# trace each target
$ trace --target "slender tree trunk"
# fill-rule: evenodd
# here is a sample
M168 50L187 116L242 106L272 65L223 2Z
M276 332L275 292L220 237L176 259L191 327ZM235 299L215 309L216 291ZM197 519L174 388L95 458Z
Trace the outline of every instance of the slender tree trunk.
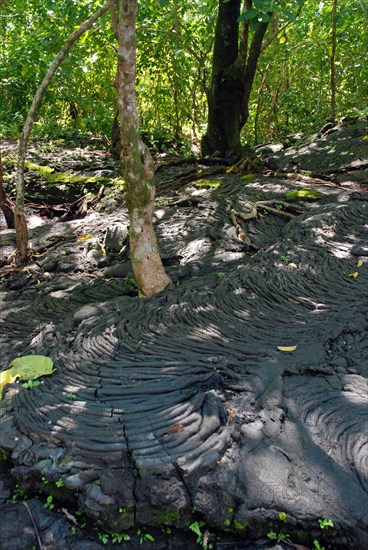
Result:
M207 130L202 139L202 155L218 153L223 156L229 152L239 155L242 150L240 139L240 133L249 116L249 101L263 41L269 22L259 22L254 33L249 47L249 21L244 21L239 38L239 19L241 4L241 0L219 0L219 8L216 26L210 88L208 92L208 113ZM250 10L252 6L252 0L244 0L244 10Z
M336 28L337 6L337 0L332 0L332 28L331 45L330 68L330 84L331 92L330 115L334 121L336 117L336 90L337 92L336 83L336 64L335 66L336 54L337 41Z
M117 19L113 8L112 15L114 31L118 41L118 64L116 80L121 129L122 154L124 161L126 193L126 200L129 212L130 226L130 255L134 273L141 296L151 296L162 290L171 282L165 272L159 253L156 238L153 227L153 218L155 189L153 181L154 170L152 158L147 148L140 138L139 131L135 87L136 65L136 32L137 0L119 0L119 13Z
M260 55L261 55L261 48L264 37L268 27L269 23L264 23L260 22L253 36L250 47L247 62L244 79L244 89L242 99L240 115L240 129L242 129L247 121L249 116L249 102L255 76Z
M1 155L0 151L0 208L2 209L7 225L7 227L12 229L15 227L14 212L14 205L6 193L3 184L3 169Z
M36 112L45 91L48 85L73 44L77 41L79 37L89 30L100 17L110 9L110 0L105 5L100 8L91 18L86 21L76 30L69 36L62 48L50 65L43 80L36 93L33 100L22 131L19 142L16 183L16 203L14 211L15 217L15 221L17 252L17 263L23 263L27 260L28 234L25 212L24 170L27 145L32 126L36 116Z

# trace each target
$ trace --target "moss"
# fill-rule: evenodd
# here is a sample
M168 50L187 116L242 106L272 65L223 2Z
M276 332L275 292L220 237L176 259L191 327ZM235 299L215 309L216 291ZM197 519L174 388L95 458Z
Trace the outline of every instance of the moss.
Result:
M55 172L54 168L47 166L42 166L27 160L25 165L28 170L32 170L39 178L27 178L26 185L27 195L35 201L42 200L42 202L52 204L68 202L74 202L83 195L90 193L100 196L101 188L111 187L120 189L124 189L124 181L120 178L113 178L77 175L65 172ZM92 196L88 200L92 200L96 197Z
M0 447L0 461L8 461L10 459L10 455L7 451Z
M162 510L159 515L158 520L159 525L170 525L174 524L180 520L180 514L178 510L174 509L169 509L167 510Z
M217 180L213 180L201 179L202 180L198 180L194 185L199 188L219 188L221 184L221 181Z
M113 180L109 178L105 177L87 176L79 176L64 172L60 173L55 173L55 169L48 166L44 166L38 165L30 161L26 161L25 164L26 168L35 172L41 177L51 184L61 183L62 184L75 184L77 185L89 183L110 184ZM119 179L119 184L121 181Z
M251 173L249 174L244 175L239 178L243 181L251 181L255 179L257 177L256 174Z
M249 523L247 522L243 522L245 523L240 522L236 519L235 518L233 524L235 529L239 531L243 531L248 528Z
M309 189L305 188L297 191L292 191L285 194L285 199L289 201L309 201L318 200L324 197L325 196L321 193L313 189Z

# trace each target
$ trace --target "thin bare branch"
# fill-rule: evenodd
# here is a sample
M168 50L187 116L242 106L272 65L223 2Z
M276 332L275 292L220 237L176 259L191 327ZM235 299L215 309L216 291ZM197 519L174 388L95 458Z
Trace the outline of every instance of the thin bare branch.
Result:
M19 142L16 183L15 225L16 229L16 237L18 253L18 262L24 262L27 258L27 243L28 239L24 208L24 171L26 151L28 141L32 126L36 116L36 112L46 89L71 47L85 32L89 30L100 17L110 9L111 4L111 0L109 0L77 29L72 33L69 36L61 49L49 66L45 76L34 97L23 127Z

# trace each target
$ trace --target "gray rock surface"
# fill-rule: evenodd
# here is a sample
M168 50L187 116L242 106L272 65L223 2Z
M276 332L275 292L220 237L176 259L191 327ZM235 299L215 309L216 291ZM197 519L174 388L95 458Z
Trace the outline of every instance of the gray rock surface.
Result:
M61 232L72 236L58 247L69 250L67 271L47 275L13 273L0 290L2 371L15 356L33 353L49 354L58 370L35 389L8 389L2 402L0 446L12 453L12 473L25 487L42 490L42 475L55 484L60 478L84 511L117 533L137 525L183 527L199 517L212 530L227 530L241 541L230 548L259 548L250 541L265 538L270 529L287 531L287 538L311 548L314 539L334 548L364 548L368 543L368 492L367 387L368 361L368 195L348 187L324 186L321 181L312 187L324 193L321 201L299 205L301 212L291 219L263 212L257 219L241 222L252 243L251 248L234 233L228 207L247 213L248 203L263 197L283 202L285 192L306 187L306 182L265 176L248 181L232 174L221 176L221 188L198 193L195 187L185 190L201 200L176 204L178 194L157 199L159 245L175 284L153 299L138 300L123 278L89 277L88 244L76 243L76 222L68 222ZM102 241L114 218L96 214L78 223L78 235L90 232ZM39 246L58 229L56 225L34 229ZM0 246L11 247L11 232L0 233ZM334 528L320 530L318 519L332 519ZM280 512L288 515L285 526L279 518ZM293 347L291 351L280 351L279 346ZM126 253L119 262L129 262Z

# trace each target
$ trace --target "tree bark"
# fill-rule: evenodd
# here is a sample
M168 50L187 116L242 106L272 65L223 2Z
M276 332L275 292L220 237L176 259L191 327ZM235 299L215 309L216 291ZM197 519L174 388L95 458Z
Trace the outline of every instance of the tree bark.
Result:
M337 26L336 22L337 14L337 0L332 0L332 14L331 37L331 44L330 67L330 84L331 92L330 115L334 121L336 117L336 94L337 90L336 79L336 65L335 63L336 59L337 37Z
M48 85L73 44L77 41L79 37L89 30L100 17L110 9L110 1L109 1L98 10L76 30L70 35L61 49L50 65L43 80L34 97L25 122L19 142L16 182L16 203L14 211L15 217L15 221L17 252L16 263L23 263L27 261L28 233L25 212L24 198L25 200L24 179L24 171L26 151L28 141L31 129L36 116L36 112L45 91Z
M261 52L262 42L269 23L259 22L249 45L249 21L243 22L241 35L239 40L239 19L241 4L241 0L219 1L219 10L216 24L210 88L208 92L208 115L207 130L202 139L202 155L219 154L223 156L230 152L239 155L242 150L240 139L240 133L249 116L249 101L258 62ZM248 11L252 6L251 0L245 0L244 7Z
M208 92L208 121L206 133L202 140L202 155L217 154L224 156L230 150L237 153L241 151L240 134L240 123L239 116L244 84L242 70L236 63L238 55L239 26L238 21L240 10L241 0L231 0L226 3L220 0L217 20L216 24L211 79L210 88Z
M15 227L14 210L14 205L6 193L3 184L3 169L1 155L0 151L0 207L2 210L6 221L7 227L12 229Z
M141 296L151 296L161 291L171 282L164 269L159 253L153 226L154 198L155 195L153 161L148 149L141 140L139 133L135 86L136 68L136 32L137 0L119 0L119 12L117 17L113 13L113 28L118 41L118 65L115 83L118 91L118 103L121 122L121 132L122 154L124 162L126 193L126 201L129 213L130 225L130 255L133 269L139 291Z

